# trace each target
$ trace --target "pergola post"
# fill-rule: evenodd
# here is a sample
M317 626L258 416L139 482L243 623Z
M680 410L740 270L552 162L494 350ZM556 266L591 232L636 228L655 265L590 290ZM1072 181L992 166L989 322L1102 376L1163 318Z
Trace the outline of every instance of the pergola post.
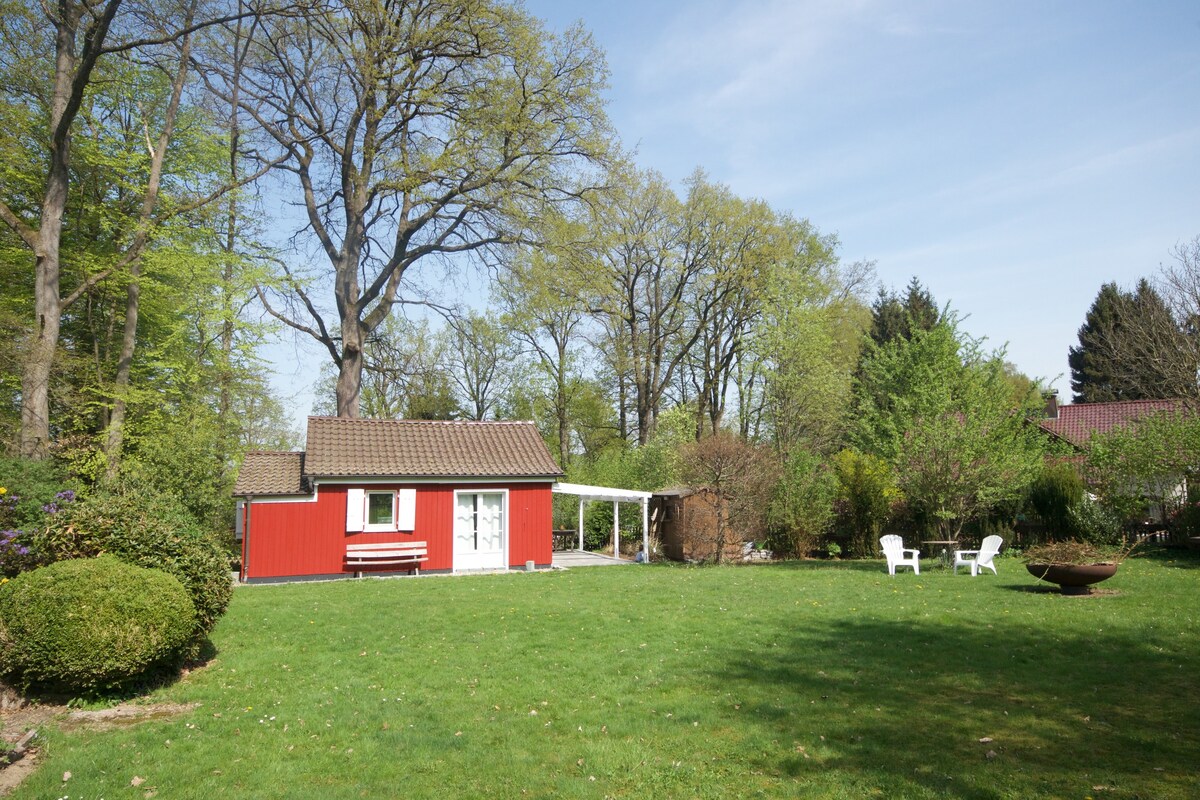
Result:
M613 556L619 558L619 503L613 500Z
M641 501L642 511L643 549L644 556L647 563L649 562L650 558L648 543L649 515L648 508L649 499L643 497Z
M608 487L593 486L558 482L551 487L554 494L569 494L577 496L579 500L578 515L578 549L584 552L585 544L584 530L585 516L585 503L592 501L613 502L613 523L612 540L614 557L620 558L620 532L619 503L641 503L643 532L642 537L643 552L649 555L649 516L648 505L652 495L648 492Z
M578 549L583 552L584 549L584 508L585 500L581 495L579 499L578 516Z

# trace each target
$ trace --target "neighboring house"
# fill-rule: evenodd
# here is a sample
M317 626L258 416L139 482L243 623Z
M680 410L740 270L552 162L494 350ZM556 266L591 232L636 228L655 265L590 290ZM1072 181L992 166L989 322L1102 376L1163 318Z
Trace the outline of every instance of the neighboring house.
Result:
M1117 428L1122 428L1154 414L1182 410L1183 402L1175 400L1141 400L1059 405L1056 391L1047 395L1046 416L1038 422L1039 427L1053 437L1070 445L1079 453L1086 452L1092 435L1107 433Z
M340 577L362 572L408 571L409 567L381 566L375 571L347 564L347 545L397 543L398 548L424 545L426 560L418 566L424 572L452 572L551 565L552 525L551 485L562 474L533 423L382 420L309 417L305 452L253 452L247 454L232 494L238 499L237 529L242 543L241 580L249 582Z
M1047 396L1045 417L1037 421L1040 428L1054 438L1067 444L1076 452L1070 460L1081 461L1089 449L1092 437L1123 428L1160 413L1173 413L1186 410L1181 400L1139 400L1058 405L1056 391ZM1170 505L1186 495L1187 487L1185 475L1170 476L1162 485L1143 485L1137 489L1149 502L1147 513L1150 519L1162 522L1165 517L1164 504Z

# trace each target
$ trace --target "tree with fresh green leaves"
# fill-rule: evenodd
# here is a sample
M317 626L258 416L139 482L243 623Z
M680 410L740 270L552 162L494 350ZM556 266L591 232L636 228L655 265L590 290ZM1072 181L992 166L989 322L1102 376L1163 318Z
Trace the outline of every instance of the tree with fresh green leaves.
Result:
M857 295L870 276L869 264L841 265L836 257L836 239L818 234L807 222L795 227L791 256L773 268L764 297L764 312L755 341L755 353L764 372L762 395L768 429L777 447L786 452L796 446L814 452L830 452L840 445L851 406L853 365L857 362L867 311Z
M637 441L643 445L652 438L659 414L675 382L682 363L701 333L694 307L706 265L702 240L705 231L684 224L684 206L660 173L623 169L614 171L610 188L592 208L589 225L598 231L587 260L568 265L575 273L570 283L604 331L603 353L617 380L619 414L624 414L627 400L632 407Z
M26 457L46 458L51 441L51 389L64 312L74 306L92 287L111 276L127 272L122 357L118 359L117 388L122 391L136 336L140 262L161 222L213 199L213 193L165 206L159 203L164 187L164 163L173 134L182 90L193 56L189 49L196 33L222 22L258 13L245 6L234 11L193 0L169 4L116 0L63 0L57 4L14 3L5 8L5 24L0 27L0 69L5 75L0 103L5 124L0 146L7 158L15 148L23 150L21 163L37 165L33 176L6 169L0 176L0 218L32 259L32 301L22 354L20 450ZM148 163L135 192L137 212L113 241L118 247L96 263L64 261L63 244L73 221L67 213L73 197L74 143L92 94L109 90L104 73L110 62L123 59L170 76L172 98L161 115L136 116L141 126L134 140L148 152ZM114 416L124 414L118 398ZM118 440L109 449L120 449Z
M1139 520L1149 517L1163 522L1188 499L1186 490L1187 482L1200 462L1200 422L1195 415L1181 406L1177 411L1163 411L1090 438L1083 472L1090 489L1126 522Z
M769 538L774 550L796 557L807 557L817 550L831 529L835 518L835 503L839 486L835 472L821 455L798 448L793 448L781 465L780 478L773 492L768 510Z
M926 330L913 330L911 338L899 337L883 344L869 346L862 363L857 390L857 414L854 439L859 448L891 464L899 488L916 520L946 540L956 540L965 524L981 518L1001 504L1019 498L1041 470L1045 452L1044 438L1026 419L1041 413L1040 400L1032 392L1024 406L1015 406L1004 373L1003 353L984 353L979 342L962 334L951 319Z
M520 381L522 393L532 405L540 402L528 390L543 389L540 397L549 410L548 415L536 414L537 420L549 415L552 425L548 442L557 455L560 467L567 469L572 457L572 409L579 388L585 386L582 349L586 318L583 306L561 283L578 272L561 267L561 261L579 257L574 242L579 238L564 221L553 230L551 246L516 250L505 264L505 269L494 290L504 315L503 320L518 346L525 351L540 379Z
M848 448L840 451L831 458L832 469L837 480L836 511L849 556L865 558L876 553L880 536L902 498L890 465L878 456Z

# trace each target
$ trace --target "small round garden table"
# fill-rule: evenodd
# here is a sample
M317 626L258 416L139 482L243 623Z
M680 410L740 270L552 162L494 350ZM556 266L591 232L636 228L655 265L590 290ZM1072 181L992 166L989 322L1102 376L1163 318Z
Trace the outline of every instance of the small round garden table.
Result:
M922 540L922 545L927 546L932 546L930 550L937 553L940 561L941 568L950 568L953 549L958 545L957 541L953 540Z

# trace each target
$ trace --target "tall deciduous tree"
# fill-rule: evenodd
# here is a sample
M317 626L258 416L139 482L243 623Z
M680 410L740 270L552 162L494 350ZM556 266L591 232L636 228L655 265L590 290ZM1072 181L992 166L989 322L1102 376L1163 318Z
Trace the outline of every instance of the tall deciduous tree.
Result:
M590 312L598 318L606 332L605 354L618 380L619 411L624 414L626 388L631 389L638 443L645 444L652 437L662 405L687 354L701 333L694 305L706 265L708 240L704 228L685 224L683 205L661 175L651 172L623 171L614 176L613 187L593 209L594 226L600 231L590 262L577 265L581 272L579 284Z
M607 76L603 56L579 27L553 37L518 6L497 0L338 0L301 20L275 22L259 63L245 69L239 104L267 142L283 153L307 223L299 235L313 242L325 264L311 270L285 264L275 291L264 288L262 298L273 315L322 344L337 368L337 414L358 416L366 342L400 300L408 271L420 262L471 254L482 258L489 250L530 238L533 222L586 193L588 166L606 158L610 137L600 95ZM332 286L332 310L315 294ZM220 90L232 98L232 85Z
M533 385L545 384L553 422L551 439L562 468L567 470L572 456L572 409L578 396L591 388L584 381L581 350L586 319L585 310L573 289L562 284L579 272L565 264L577 264L582 257L579 244L584 232L562 220L547 220L549 246L521 249L505 262L505 268L495 289L507 326L518 343L531 357L544 381L526 381L521 394L527 397Z
M128 234L114 260L83 275L64 293L62 285L62 244L71 189L72 147L79 115L102 60L114 55L136 53L144 60L168 55L167 71L176 73L188 57L174 46L200 29L241 15L186 2L180 5L116 0L66 0L53 4L16 4L6 16L6 25L0 30L5 50L25 58L36 74L50 76L44 85L26 84L5 98L6 107L22 109L35 129L30 132L39 145L44 180L16 191L7 182L0 197L0 218L32 254L34 262L33 313L22 366L20 445L21 454L36 458L45 457L50 438L50 384L64 311L101 280L138 262L148 244L156 215L161 169L147 173L140 222ZM170 125L145 134L153 161L165 151L164 135L170 139ZM136 293L136 279L128 291Z

